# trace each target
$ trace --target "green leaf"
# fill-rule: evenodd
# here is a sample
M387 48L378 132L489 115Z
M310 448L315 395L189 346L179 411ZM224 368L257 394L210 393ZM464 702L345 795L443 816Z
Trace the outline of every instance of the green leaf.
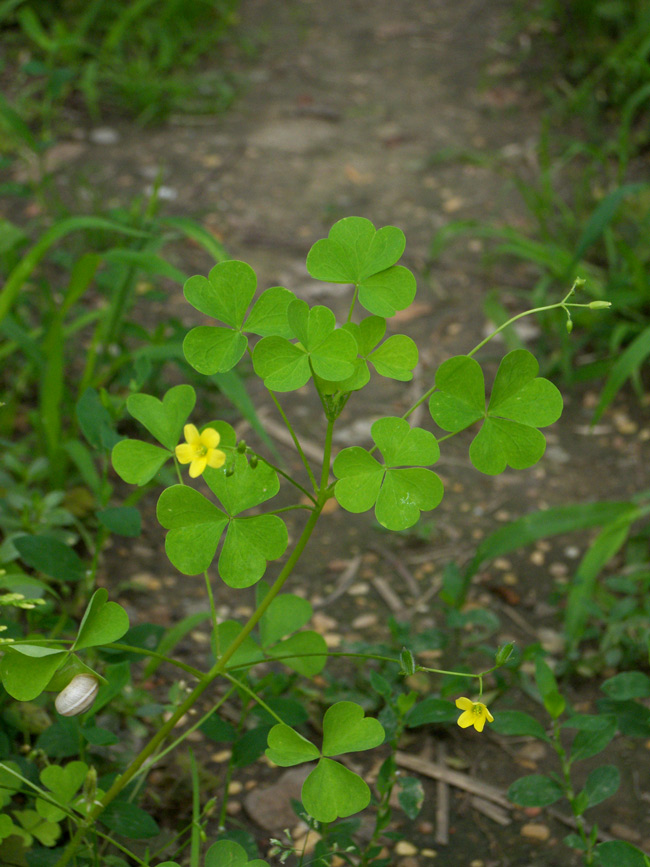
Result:
M307 677L311 677L320 672L326 666L328 655L328 649L324 637L314 631L306 630L297 633L275 645L266 649L269 655L276 658L289 668ZM286 656L291 653L295 653L295 656Z
M247 666L264 660L264 655L253 638L249 634L229 659L227 664L227 668L236 668L242 666ZM219 650L217 654L216 643L213 636L213 646L215 657L219 657L225 653L239 636L243 628L239 622L232 620L227 620L218 625Z
M137 507L122 506L120 507L113 507L97 511L96 515L101 524L114 533L125 536L134 538L139 536L142 528L141 515Z
M436 376L437 391L431 396L429 407L432 417L440 427L451 432L460 431L484 417L485 421L470 446L470 459L477 470L490 475L500 474L508 465L515 469L529 468L540 459L545 449L545 438L536 428L547 426L558 419L562 410L562 398L556 387L545 379L536 377L539 367L535 358L527 350L517 349L507 354L502 360L497 372L487 412L484 403L482 370L475 360L465 355L450 359L441 366Z
M620 774L618 768L612 765L604 765L591 771L587 778L583 791L586 796L588 807L592 807L602 802L616 793L620 784Z
M185 423L193 409L196 401L196 395L194 389L188 385L177 385L168 390L164 396L162 402L155 397L144 394L132 394L127 399L127 410L137 420L166 448L173 451L180 438Z
M81 761L73 761L64 766L50 765L43 769L40 774L40 780L53 794L59 803L64 806L68 805L84 782L88 771L88 765ZM36 808L39 814L50 821L59 821L65 817L66 812L43 800L36 799Z
M206 854L204 867L268 867L267 862L260 859L255 859L249 861L246 850L236 842L229 840L222 840L212 845L208 850Z
M607 379L600 392L600 397L592 419L592 425L597 423L605 410L611 403L625 381L637 372L650 354L650 326L648 326L618 355L611 368Z
M647 867L647 859L642 851L628 842L622 841L607 841L597 845L594 850L598 867Z
M112 449L121 438L114 430L114 422L109 412L103 404L96 389L88 388L76 403L76 414L79 425L88 443L97 449Z
M278 724L271 729L268 735L268 748L266 752L267 757L277 765L287 767L319 759L320 753L316 746L290 727L284 724Z
M256 345L253 351L253 364L256 374L263 379L266 387L273 391L286 392L296 390L307 383L311 375L308 355L302 348L281 337L270 336L262 338Z
M43 535L22 535L12 540L19 553L21 558L26 564L34 569L60 581L65 582L82 580L86 573L86 566L73 549L54 537Z
M650 678L641 672L635 671L630 672L622 672L610 678L601 684L601 688L606 695L615 700L625 700L635 698L642 698L650 696Z
M23 810L13 812L15 817L23 829L45 846L50 847L54 846L61 833L61 828L57 823L48 821L42 818L36 811L23 809Z
M245 588L254 584L265 574L267 562L281 557L288 544L288 531L282 519L275 515L261 515L252 517L231 519L219 560L219 572L224 583L233 588Z
M232 327L239 329L242 325L248 308L255 294L257 282L255 272L247 263L235 260L227 260L214 265L207 278L200 276L191 277L185 284L183 289L186 300L199 311Z
M322 822L331 822L339 818L344 818L361 811L367 807L370 802L370 789L362 778L339 763L327 758L321 758L316 768L309 774L302 787L301 799L306 811L316 820Z
M275 496L279 490L279 482L276 471L266 463L261 462L255 467L251 467L245 455L236 454L233 462L219 469L206 468L204 478L209 487L218 498L229 516L234 516L263 503Z
M510 801L524 807L547 806L554 803L564 796L564 792L561 786L556 781L542 775L535 774L521 778L513 783L508 789L507 796Z
M99 588L93 595L88 604L79 628L78 634L72 649L77 650L94 646L99 646L117 641L129 630L129 620L126 611L118 604L108 600L108 591L104 588Z
M549 739L542 725L534 718L525 712L513 710L511 711L505 710L499 712L491 726L491 730L499 734L517 736L531 736L547 742Z
M326 711L323 721L323 755L332 756L370 749L379 745L384 742L385 732L379 721L373 718L364 716L363 708L354 702L342 701L333 705Z
M175 485L163 491L157 503L157 517L162 526L169 530L165 543L166 553L173 565L184 574L190 575L200 574L210 566L223 531L228 523L228 516L196 490L185 485Z
M594 729L588 729L584 728L579 730L571 746L570 757L571 761L583 760L599 753L609 744L616 734L618 726L615 718L607 717L595 717L603 723Z
M68 656L68 651L56 650L42 646L21 644L6 647L0 665L0 675L4 688L14 698L20 701L30 701L37 697L46 687L55 673L63 664Z
M256 301L244 325L244 330L263 337L268 336L278 336L286 338L292 337L293 333L288 323L287 312L289 306L295 299L294 293L284 287L277 286L265 290Z
M388 226L376 231L372 223L364 218L347 217L333 225L327 238L314 243L307 257L307 270L316 279L337 283L352 283L359 287L359 303L372 313L382 316L393 316L396 311L404 309L410 305L415 295L416 288L415 279L409 270L401 266L392 267L402 255L405 245L405 237L399 228Z
M112 831L123 837L131 839L148 839L157 835L161 831L154 819L146 812L134 804L119 800L115 800L108 804L99 817L99 821Z
M424 790L421 782L418 778L412 777L400 777L398 781L399 790L398 793L398 799L400 806L409 819L414 820L419 815L424 799Z
M276 596L271 602L259 622L261 645L267 647L282 638L302 628L311 618L313 611L311 603L307 600L294 594L287 593ZM259 584L256 599L258 605L262 602L268 591L268 585Z
M357 344L350 332L344 329L337 330L335 316L329 308L319 305L310 309L306 302L297 299L288 306L288 321L293 333L309 356L314 372L324 379L333 381L344 380L354 373L354 362L357 356Z
M237 331L219 326L197 326L189 331L183 341L183 352L188 363L201 374L211 375L231 370L239 361L246 351L247 345L247 338Z
M413 371L418 362L418 351L417 346L412 339L404 335L392 335L367 357L380 375L400 381L410 381L413 377Z
M443 496L442 484L436 474L420 467L399 468L402 464L433 463L439 458L439 448L434 436L429 432L419 428L411 428L406 420L391 417L377 420L371 428L371 433L385 460L384 467L362 447L352 447L342 450L334 461L333 470L338 479L335 489L336 499L342 507L351 512L364 512L376 503L375 514L380 524L392 530L406 529L418 522L421 511L436 508Z
M163 465L172 455L171 451L165 450L155 445L137 440L126 439L119 442L113 447L111 458L114 469L120 478L127 483L142 486L151 480Z
M455 722L458 716L457 710L452 702L438 698L431 697L425 699L414 706L407 716L406 721L407 726L411 728L427 724L431 724L451 722Z
M559 692L556 680L552 670L543 659L537 658L536 663L535 674L536 682L546 710L554 718L558 718L563 712L566 705L565 699Z

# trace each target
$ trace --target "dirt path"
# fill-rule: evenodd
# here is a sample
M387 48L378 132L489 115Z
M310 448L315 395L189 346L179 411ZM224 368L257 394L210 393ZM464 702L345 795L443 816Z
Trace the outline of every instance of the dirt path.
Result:
M244 0L240 11L244 28L265 41L247 76L247 91L224 117L177 118L163 128L147 132L117 124L118 141L111 144L84 143L76 167L118 203L144 190L161 171L166 211L202 220L224 243L232 256L251 263L262 287L281 283L311 301L336 305L340 288L313 284L303 265L308 248L338 219L351 214L402 227L408 240L405 261L419 276L418 314L397 326L418 340L423 361L416 385L420 394L445 356L467 350L485 330L480 300L491 285L480 263L480 246L468 241L444 254L430 274L423 273L432 234L452 218L518 220L518 207L511 187L488 167L435 159L444 150L498 152L515 167L526 165L539 121L539 108L520 86L486 85L486 63L499 58L493 47L513 4L504 0L351 0L347 2ZM548 453L540 466L526 472L481 480L469 467L465 441L446 450L439 468L449 492L429 529L429 550L412 539L398 541L396 551L425 588L446 560L467 558L478 539L504 521L541 506L585 499L626 497L643 487L639 474L642 442L609 421L598 436L586 436L589 396L577 395L568 404L566 418L550 432ZM559 841L567 830L545 818L551 839L541 844L521 836L522 813L506 828L473 810L467 795L454 790L451 807L451 842L434 861L421 856L395 860L403 867L440 863L448 867L556 867L575 863ZM547 603L553 575L566 577L571 567L566 547L535 550L500 566L518 599L513 613L486 585L502 582L500 573L483 575L475 601L494 608L503 622L497 637L529 643L557 625L555 611ZM131 576L157 589L153 606L150 593L126 595L134 617L168 623L178 614L195 611L198 601L185 581L182 603L178 599L178 575L161 555L161 531L153 522L135 548L119 545L108 552L106 580L128 556ZM297 577L312 597L329 593L340 576L333 564L387 540L371 530L369 516L353 517L339 512L331 515L332 525L301 564ZM357 582L367 588L336 608L349 623L328 626L351 637L381 638L391 608L385 597L368 592L368 583L378 573L395 583L395 569L375 553L366 559ZM505 786L545 757L525 758L484 738L479 745L450 733L449 748L473 775ZM379 414L404 412L415 392L385 382L342 419L341 448ZM418 847L431 848L435 806L432 786L418 827L410 832ZM190 325L193 313L177 294L158 310L142 310L143 320L174 311ZM212 264L199 249L191 249L182 265L188 271L205 274ZM410 615L417 629L439 625L431 602ZM302 432L309 438L317 409L298 395ZM409 748L435 755L434 740L422 737ZM396 588L408 608L418 601L398 582ZM237 607L222 593L222 604Z

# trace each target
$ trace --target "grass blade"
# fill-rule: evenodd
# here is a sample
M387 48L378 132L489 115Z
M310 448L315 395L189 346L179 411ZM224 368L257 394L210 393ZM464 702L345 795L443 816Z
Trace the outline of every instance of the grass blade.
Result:
M605 410L610 404L626 380L635 373L650 354L650 326L647 326L625 350L613 365L601 393L599 401L594 413L591 424L596 424Z

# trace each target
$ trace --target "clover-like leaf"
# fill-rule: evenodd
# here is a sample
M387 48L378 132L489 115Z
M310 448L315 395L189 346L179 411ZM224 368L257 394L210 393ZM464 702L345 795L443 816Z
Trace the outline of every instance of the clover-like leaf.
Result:
M263 379L266 387L273 391L284 392L292 391L300 388L307 383L311 375L308 356L303 348L282 337L271 336L262 338L256 345L253 351L253 364L256 374Z
M351 283L358 287L360 304L367 310L380 316L392 316L396 311L407 308L415 297L416 285L412 273L402 266L394 266L405 249L405 237L400 229L390 226L377 230L370 221L359 217L347 217L333 225L327 238L316 242L307 256L307 270L316 279L337 283Z
M198 575L209 567L214 557L220 539L224 529L228 523L228 516L196 490L186 485L175 485L163 491L157 503L157 517L162 526L169 530L165 543L166 553L173 565L185 575Z
M111 456L113 467L122 480L128 483L143 486L153 478L167 460L172 457L172 451L138 440L124 439L117 443L112 450Z
M323 755L332 756L371 749L383 743L385 735L384 729L377 719L370 717L365 717L363 709L360 705L349 701L340 701L330 707L325 713L323 721Z
M286 317L287 306L296 298L290 291L280 287L272 287L262 294L253 307L246 322L246 313L254 297L256 288L256 276L252 268L244 262L227 260L217 264L210 272L208 278L197 276L190 278L184 286L184 294L189 303L201 312L222 322L225 326L197 326L186 335L183 345L184 354L189 363L201 373L210 375L231 370L241 358L249 343L244 331L262 335L290 335Z
M66 766L50 765L43 769L40 774L40 780L53 794L62 806L68 805L84 782L88 771L88 765L81 761L71 761ZM54 822L59 821L65 817L66 811L42 799L36 799L36 810L43 818Z
M414 341L406 335L397 334L390 337L370 354L368 358L380 375L400 381L410 381L413 377L413 371L418 362L418 349Z
M259 622L259 630L262 647L268 647L283 637L291 634L302 628L310 619L313 613L312 605L308 600L294 594L286 593L275 597L265 611ZM260 582L256 589L256 602L258 607L266 596L270 587L264 582Z
M240 589L254 585L264 574L268 561L274 560L282 556L288 544L288 533L285 523L277 515L261 515L249 517L236 517L230 519L224 543L219 559L219 572L224 583L231 587Z
M339 763L328 758L321 758L316 768L309 775L302 786L301 799L307 812L316 820L322 822L329 822L352 815L365 809L370 802L371 793L369 787L361 777Z
M267 757L277 765L284 767L288 767L317 759L321 756L318 748L292 728L284 724L277 724L268 732L268 747L266 751Z
M323 670L327 662L328 656L328 649L324 637L311 629L298 632L266 649L269 656L276 658L289 668L307 677L311 677Z
M213 844L206 853L204 867L268 867L268 863L260 859L249 860L245 849L234 841L228 840L222 840Z
M237 668L253 665L264 660L264 655L252 636L248 635L229 659L226 666ZM243 628L242 624L234 620L227 620L220 623L217 628L218 642L213 638L213 649L215 657L221 656L239 636Z
M196 403L196 395L194 390L191 386L183 384L175 386L168 390L161 401L153 396L142 394L132 394L127 399L127 408L130 414L137 420L167 449L173 450L179 439L184 425Z
M420 428L411 428L405 419L388 417L375 422L371 429L371 434L384 459L384 464L379 463L371 454L361 447L352 447L342 450L334 461L333 470L338 479L334 495L341 506L351 512L363 512L375 505L375 516L382 525L391 530L405 529L417 523L421 511L436 508L443 496L443 487L438 475L420 465L435 463L439 456L439 447L433 434Z
M14 698L20 701L30 701L37 697L46 687L54 674L64 664L69 652L37 645L17 644L3 648L4 654L0 663L0 677L5 690Z
M266 463L261 462L255 467L251 467L245 455L235 454L233 462L219 469L206 468L204 478L209 487L218 498L229 516L233 516L267 501L277 494L280 486L276 471Z
M104 588L99 588L92 596L87 606L78 631L77 637L72 647L73 651L89 647L102 645L117 641L129 630L129 619L125 610L117 603L108 600L108 591Z
M556 387L547 380L536 376L540 367L533 355L526 350L514 350L504 357L498 369L487 411L485 405L483 374L477 362L468 356L458 356L442 364L436 375L436 390L431 397L429 407L434 421L445 430L458 432L483 418L483 424L470 445L470 459L478 471L491 475L500 474L508 465L514 469L524 469L536 463L544 453L546 440L537 428L551 424L559 418L562 410L562 398Z

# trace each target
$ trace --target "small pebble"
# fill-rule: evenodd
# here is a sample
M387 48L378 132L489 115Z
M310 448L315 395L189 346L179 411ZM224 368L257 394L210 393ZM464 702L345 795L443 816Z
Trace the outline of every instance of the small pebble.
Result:
M103 145L111 145L119 142L120 136L116 129L108 127L97 127L90 131L89 138L93 143Z
M548 826L542 824L532 823L527 823L521 827L521 836L525 837L528 839L540 842L544 842L548 840L550 836L550 830Z
M408 841L402 840L398 841L395 847L395 854L401 856L408 856L415 855L418 851L417 847Z

